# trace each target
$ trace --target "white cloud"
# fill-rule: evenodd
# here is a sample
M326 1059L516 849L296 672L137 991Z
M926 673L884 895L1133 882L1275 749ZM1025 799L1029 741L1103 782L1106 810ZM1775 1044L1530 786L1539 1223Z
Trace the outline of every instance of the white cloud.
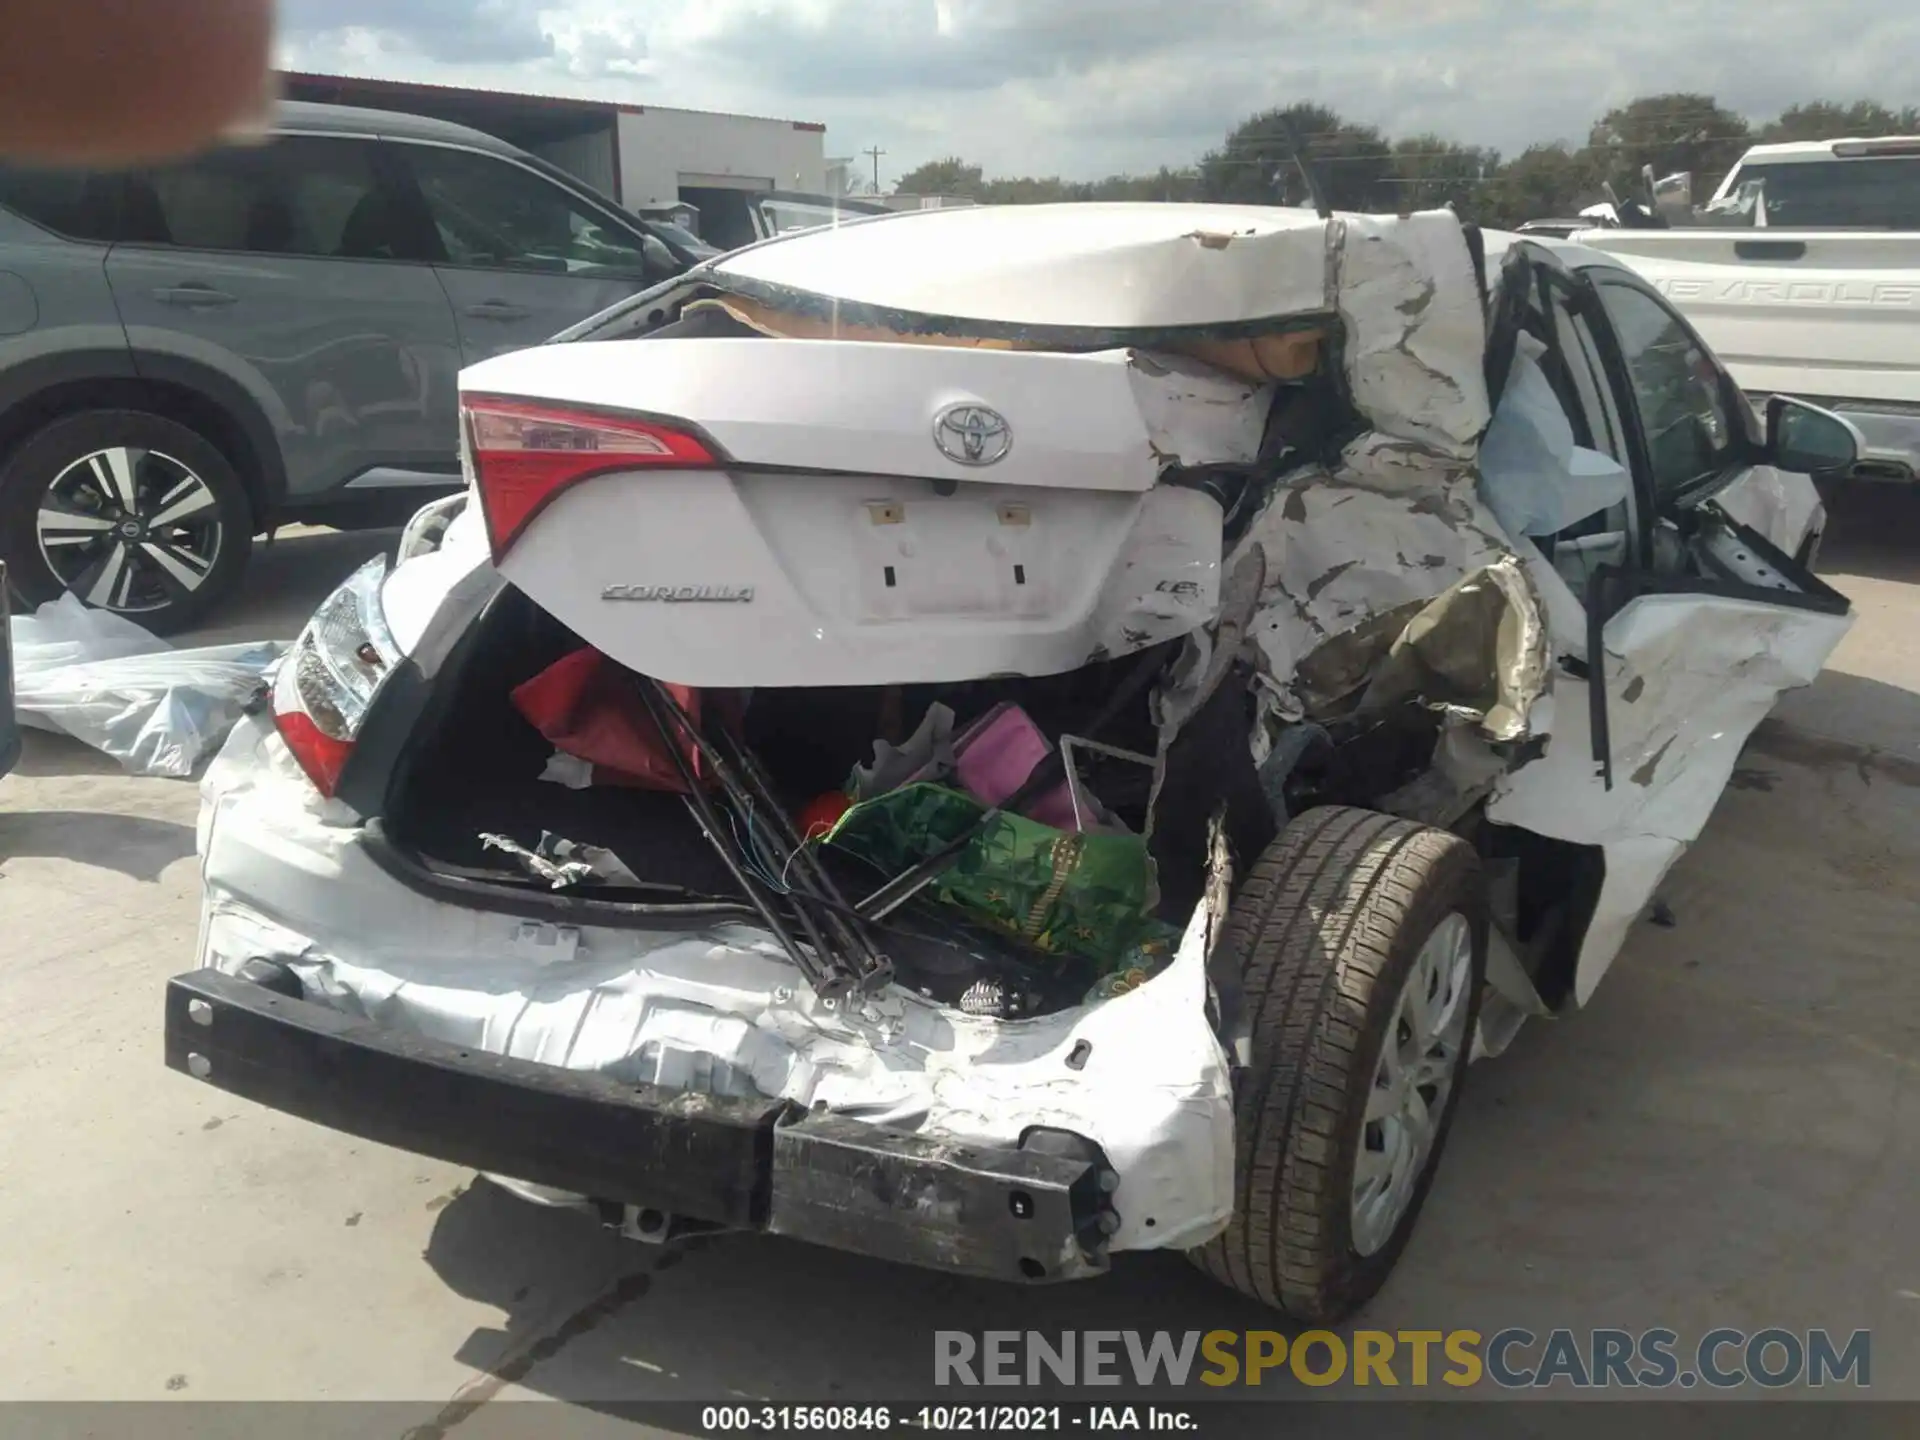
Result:
M1637 95L1672 90L1703 91L1756 118L1811 98L1872 98L1895 106L1920 103L1920 10L1908 0L1847 0L1818 7L1782 0L1440 0L840 0L290 0L283 23L288 60L304 68L765 114L828 123L830 150L886 149L883 171L898 174L924 160L957 152L996 173L1088 176L1190 163L1253 110L1309 98L1397 133L1425 130L1513 152L1536 140L1579 138L1604 109Z

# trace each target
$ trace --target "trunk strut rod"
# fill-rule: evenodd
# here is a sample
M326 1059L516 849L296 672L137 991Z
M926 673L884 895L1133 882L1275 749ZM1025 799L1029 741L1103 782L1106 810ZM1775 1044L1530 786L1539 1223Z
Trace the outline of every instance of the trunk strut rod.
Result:
M789 848L788 869L796 885L788 897L795 915L817 952L828 960L834 994L853 988L870 994L884 987L893 977L893 964L876 951L868 932L814 856L798 838L750 751L731 736L723 735L731 760L703 735L687 713L658 681L647 679L650 697L697 749L736 806L750 816L757 811L767 814L779 837Z
M776 940L822 999L837 999L851 987L844 965L827 958L832 955L804 910L796 912L815 947L811 952L793 933L778 912L768 891L726 844L722 824L693 767L673 739L677 724L692 736L691 722L654 679L644 679L639 694L688 790L684 798L708 840ZM704 742L695 736L695 744L706 754Z
M857 909L851 905L804 838L797 833L752 750L722 729L721 737L790 852L792 875L797 884L805 884L813 900L820 906L825 923L853 957L861 973L857 988L872 994L891 982L895 971L892 962L875 947L869 927Z

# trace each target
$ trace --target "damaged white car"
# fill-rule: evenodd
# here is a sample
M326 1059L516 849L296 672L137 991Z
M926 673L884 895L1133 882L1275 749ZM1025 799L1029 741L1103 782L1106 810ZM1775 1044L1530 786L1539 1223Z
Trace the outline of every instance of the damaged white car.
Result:
M326 601L205 780L200 967L169 984L167 1062L207 1083L340 1129L487 1172L530 1198L589 1207L636 1239L753 1229L957 1272L1044 1283L1099 1273L1117 1251L1183 1249L1221 1280L1304 1321L1337 1320L1379 1289L1415 1225L1471 1058L1501 1051L1525 1017L1563 1015L1586 1002L1664 874L1706 822L1745 739L1783 690L1810 682L1850 622L1849 603L1810 573L1823 514L1805 472L1847 467L1859 437L1823 410L1778 400L1763 421L1668 303L1604 255L1476 233L1445 212L1401 218L1176 205L1081 205L925 211L796 235L728 256L534 349L482 363L461 377L469 494L421 513L392 568L368 566Z

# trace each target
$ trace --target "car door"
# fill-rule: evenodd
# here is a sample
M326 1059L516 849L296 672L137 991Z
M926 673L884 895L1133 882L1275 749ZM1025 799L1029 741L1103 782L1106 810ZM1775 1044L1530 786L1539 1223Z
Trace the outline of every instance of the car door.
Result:
M217 150L186 162L128 176L122 241L107 255L106 274L141 370L162 378L173 363L213 369L251 394L279 433L292 501L313 500L357 480L406 479L438 472L457 475L457 334L446 297L431 268L424 229L403 202L373 140L334 135L287 135L264 147Z
M1709 819L1749 735L1784 690L1811 683L1853 619L1849 604L1772 539L1738 520L1720 501L1767 465L1768 455L1750 408L1719 361L1663 298L1622 270L1529 264L1529 281L1550 299L1558 356L1594 396L1588 425L1614 424L1634 481L1632 503L1593 531L1609 535L1598 564L1568 565L1561 535L1539 551L1522 541L1556 622L1552 736L1544 754L1508 775L1487 807L1489 820L1601 852L1604 862L1565 999L1585 1003L1663 878ZM1806 476L1769 471L1795 489L1812 486Z
M637 224L629 225L614 209L569 189L529 165L503 157L452 146L419 142L393 142L393 150L416 189L431 223L439 253L436 270L454 311L466 364L536 344L670 273L658 273L646 256L647 238Z

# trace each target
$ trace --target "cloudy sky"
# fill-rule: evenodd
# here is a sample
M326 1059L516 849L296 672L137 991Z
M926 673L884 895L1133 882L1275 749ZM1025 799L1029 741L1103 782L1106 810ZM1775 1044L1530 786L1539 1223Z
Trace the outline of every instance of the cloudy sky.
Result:
M1577 138L1604 108L1635 95L1679 88L1709 92L1741 112L1764 118L1799 99L1870 97L1892 105L1920 104L1920 4L1906 0L1503 0L282 0L283 58L292 68L742 112L827 123L830 155L883 147L882 184L924 160L958 152L996 174L1060 174L1075 178L1190 163L1249 112L1307 98L1400 133L1423 129L1513 152L1538 139Z

